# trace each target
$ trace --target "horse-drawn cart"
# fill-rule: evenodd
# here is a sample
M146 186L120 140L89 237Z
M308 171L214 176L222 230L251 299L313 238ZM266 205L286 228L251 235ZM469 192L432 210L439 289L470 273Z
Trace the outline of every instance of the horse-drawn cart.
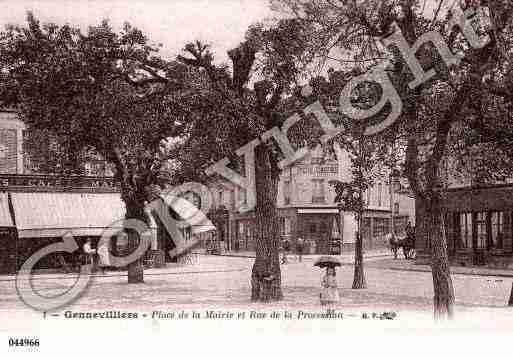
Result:
M415 244L415 235L413 234L406 235L405 237L399 237L393 234L388 234L388 240L391 250L394 255L394 259L397 259L397 255L399 248L402 248L405 259L415 259L416 255Z

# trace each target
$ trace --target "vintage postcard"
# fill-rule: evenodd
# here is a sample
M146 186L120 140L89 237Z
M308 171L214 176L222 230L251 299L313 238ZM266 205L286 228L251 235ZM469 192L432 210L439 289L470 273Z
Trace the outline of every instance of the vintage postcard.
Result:
M144 340L150 353L173 336L173 345L207 351L246 335L290 336L314 340L302 355L318 355L316 337L367 347L366 355L384 355L379 349L411 336L401 356L427 345L414 343L425 335L486 333L496 339L513 331L513 6L510 0L270 0L20 1L2 2L0 44L0 349L10 355L48 352L59 345L58 338L85 355L119 355L119 350L135 356L136 344ZM248 354L261 357L264 346L258 345ZM209 337L212 343L197 346L200 337ZM302 351L299 339L289 345ZM377 338L370 347L368 336Z

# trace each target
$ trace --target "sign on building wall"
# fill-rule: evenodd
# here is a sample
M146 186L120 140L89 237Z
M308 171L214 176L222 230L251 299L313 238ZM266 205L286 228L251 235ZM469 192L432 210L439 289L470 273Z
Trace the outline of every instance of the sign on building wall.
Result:
M338 166L336 165L305 165L303 166L299 166L299 170L300 174L305 175L317 177L327 177L336 176L338 173Z
M64 176L42 175L18 175L0 174L0 190L39 190L46 191L51 190L74 189L84 189L103 192L118 192L119 190L118 185L113 177L98 177L76 176Z

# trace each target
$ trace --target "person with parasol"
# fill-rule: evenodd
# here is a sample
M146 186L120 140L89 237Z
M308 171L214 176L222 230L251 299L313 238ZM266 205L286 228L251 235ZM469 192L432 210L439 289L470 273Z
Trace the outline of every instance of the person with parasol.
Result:
M340 299L338 289L336 278L336 272L335 267L342 265L337 258L329 256L321 256L313 265L322 268L326 268L326 273L321 281L321 288L320 299L321 305L332 305L338 303Z

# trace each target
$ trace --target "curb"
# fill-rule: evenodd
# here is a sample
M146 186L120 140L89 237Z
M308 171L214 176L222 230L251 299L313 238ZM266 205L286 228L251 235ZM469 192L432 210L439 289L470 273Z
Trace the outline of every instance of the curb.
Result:
M241 272L249 269L247 268L236 268L238 269L212 270L194 271L174 272L144 273L144 276L175 275L188 274L199 274L220 273ZM68 279L72 279L78 277L80 273L74 273L67 276L62 276L48 277L45 275L36 275L37 280L51 280ZM107 275L96 274L88 275L92 278L122 277L126 277L129 275L126 273L122 273L118 274L105 274ZM6 279L0 279L0 282L12 282L16 281L16 275L12 278Z
M511 274L497 273L498 274L488 273L474 273L456 272L452 272L451 270L451 275L477 276L478 277L492 277L509 278L513 278L513 273ZM415 272L419 272L430 273L431 271L432 270L424 269L407 268L389 267L381 267L383 268L374 267L374 269L383 269L395 271Z
M254 255L249 256L233 254L211 254L212 256L225 257L245 258L256 258L256 256ZM387 257L392 256L389 254L378 254L374 255L364 256L364 259L369 258L376 258ZM314 258L308 257L303 257L303 260L309 261L314 260ZM312 256L321 256L321 254L317 255L309 255Z

